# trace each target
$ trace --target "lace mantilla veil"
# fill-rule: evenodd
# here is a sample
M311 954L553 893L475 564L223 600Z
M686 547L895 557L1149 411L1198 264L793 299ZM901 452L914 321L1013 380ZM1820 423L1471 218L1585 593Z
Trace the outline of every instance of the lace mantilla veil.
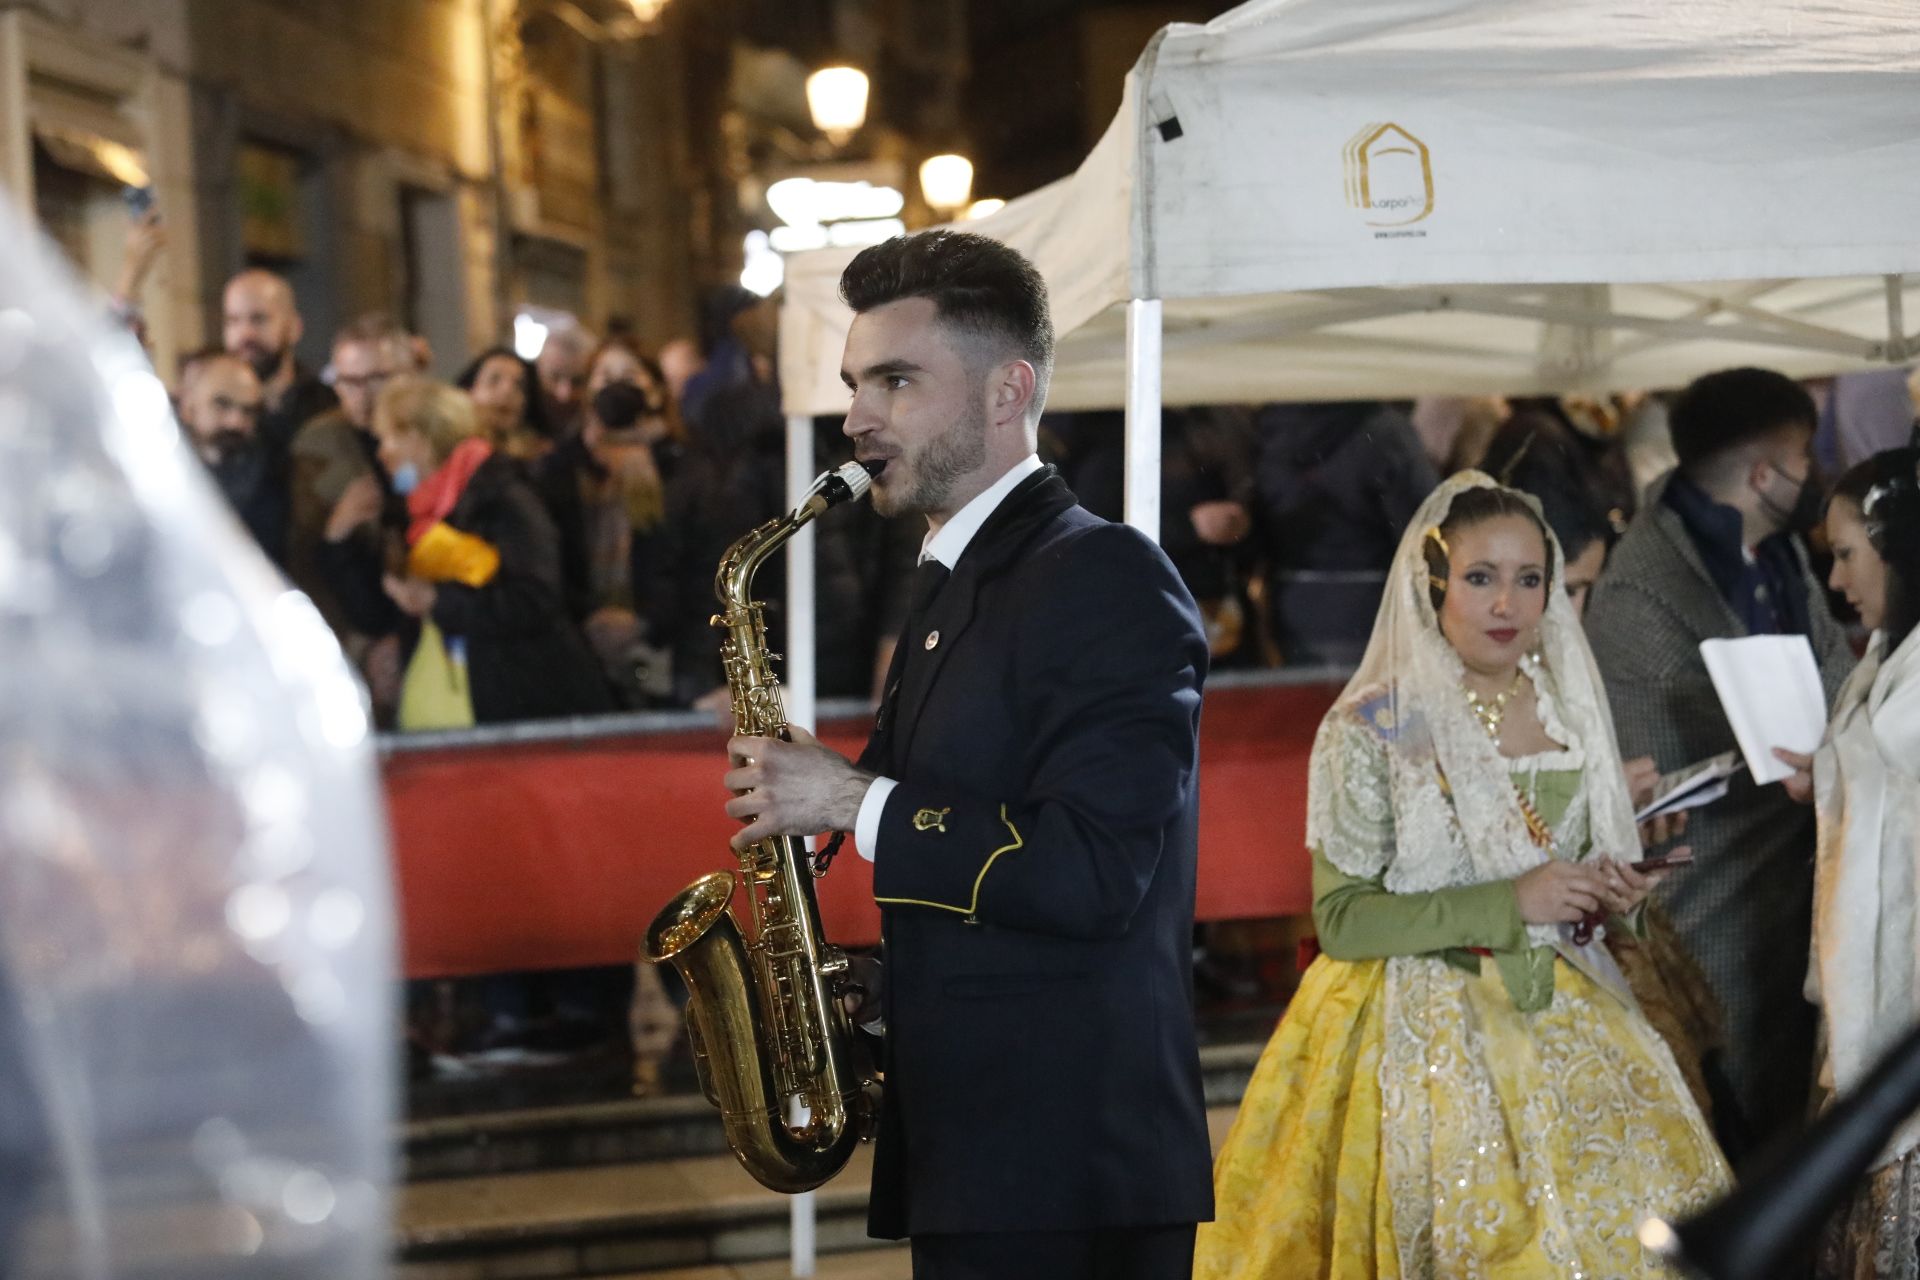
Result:
M1307 841L1347 875L1383 878L1390 891L1415 892L1517 877L1548 856L1530 837L1506 760L1474 717L1463 694L1464 665L1441 632L1429 592L1429 571L1423 547L1429 529L1443 524L1457 496L1471 489L1500 487L1485 473L1467 470L1446 480L1427 498L1401 538L1365 657L1318 734L1312 758ZM1579 762L1590 843L1584 856L1638 859L1640 846L1606 697L1578 618L1564 590L1563 550L1543 521L1553 581L1536 651L1521 664L1534 682L1549 730L1569 736L1567 763ZM1570 926L1529 925L1535 945L1551 945L1617 990L1624 988L1601 946L1574 947ZM1375 819L1362 830L1346 816L1358 811ZM1556 849L1562 858L1580 859L1582 848ZM1538 502L1520 494L1537 515Z

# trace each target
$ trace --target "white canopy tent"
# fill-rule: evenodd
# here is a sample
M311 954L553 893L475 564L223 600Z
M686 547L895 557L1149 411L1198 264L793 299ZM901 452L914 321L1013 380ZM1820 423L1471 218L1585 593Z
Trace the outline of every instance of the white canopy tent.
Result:
M1120 111L1078 172L967 226L1021 249L1047 277L1060 338L1050 408L1128 407L1127 520L1157 534L1160 404L1670 387L1712 367L1755 362L1803 376L1908 360L1920 347L1920 295L1905 275L1920 269L1920 7L1911 0L1366 0L1252 0L1208 24L1165 28L1129 74ZM795 485L812 480L810 416L845 410L838 368L849 317L836 282L853 250L827 250L790 259L781 322L781 375ZM798 711L812 714L811 544L793 556L790 682Z
M1211 23L1164 29L1129 74L1121 110L1079 171L971 225L1031 256L1050 283L1061 341L1050 406L1063 409L1146 405L1152 370L1128 366L1128 303L1144 350L1153 348L1152 304L1164 308L1159 397L1169 404L1672 386L1716 365L1760 362L1801 376L1906 360L1920 344L1920 299L1902 275L1920 266L1920 9L1908 0L1698 0L1684 5L1628 0L1368 0L1252 0ZM837 367L849 317L835 290L851 250L829 250L791 260L781 325L783 393L789 414L831 414L846 405Z

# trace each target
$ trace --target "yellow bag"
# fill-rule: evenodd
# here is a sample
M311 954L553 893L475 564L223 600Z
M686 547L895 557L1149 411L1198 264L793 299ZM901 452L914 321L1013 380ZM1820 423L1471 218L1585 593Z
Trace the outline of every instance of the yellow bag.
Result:
M396 724L402 731L465 728L475 725L463 640L448 641L431 619L423 621L420 637L404 674Z
M493 545L476 536L454 528L443 521L434 524L413 544L408 557L409 575L431 582L454 581L476 589L486 586L499 571L500 554Z

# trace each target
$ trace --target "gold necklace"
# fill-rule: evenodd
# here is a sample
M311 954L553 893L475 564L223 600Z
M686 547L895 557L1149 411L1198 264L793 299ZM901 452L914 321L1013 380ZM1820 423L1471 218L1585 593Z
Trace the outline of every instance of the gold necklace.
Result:
M1483 700L1470 686L1462 686L1469 708L1491 739L1498 743L1500 727L1510 702L1519 691L1525 678L1525 670L1517 670L1513 683L1490 700Z

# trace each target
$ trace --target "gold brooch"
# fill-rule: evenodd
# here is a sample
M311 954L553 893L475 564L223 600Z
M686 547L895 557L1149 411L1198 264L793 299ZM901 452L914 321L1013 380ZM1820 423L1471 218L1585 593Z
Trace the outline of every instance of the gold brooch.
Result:
M923 832L931 830L945 833L944 817L952 811L949 807L936 810L929 808L920 809L914 816L912 824L915 829Z

